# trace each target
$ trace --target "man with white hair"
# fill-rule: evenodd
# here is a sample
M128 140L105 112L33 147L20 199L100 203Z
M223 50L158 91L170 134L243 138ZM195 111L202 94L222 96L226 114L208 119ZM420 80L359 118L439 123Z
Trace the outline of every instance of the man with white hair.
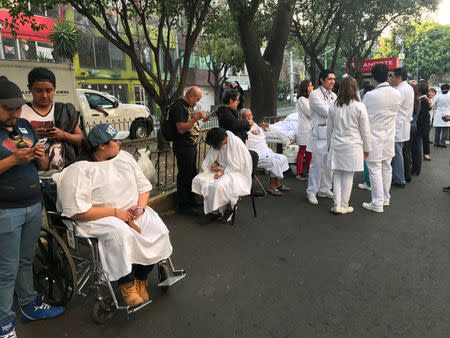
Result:
M282 191L289 191L290 188L282 184L280 180L283 179L283 172L289 169L288 159L285 155L275 153L267 146L266 139L263 128L253 122L249 131L247 132L248 136L246 143L248 149L256 152L259 157L257 167L269 171L269 187L268 192L275 196L282 196ZM240 112L243 120L252 121L253 117L251 110L245 108ZM268 124L262 124L264 128Z

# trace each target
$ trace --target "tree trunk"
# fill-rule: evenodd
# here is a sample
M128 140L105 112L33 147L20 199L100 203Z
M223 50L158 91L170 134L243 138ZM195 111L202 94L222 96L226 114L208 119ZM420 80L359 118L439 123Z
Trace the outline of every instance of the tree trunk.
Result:
M261 121L264 116L276 116L277 112L277 99L276 95L277 85L283 61L284 51L288 37L293 15L293 10L287 0L281 0L278 2L276 14L273 22L271 34L264 55L261 55L259 41L254 19L257 12L256 8L247 7L242 3L232 0L228 0L229 5L233 10L237 24L245 60L249 75L251 87L251 108L255 121Z

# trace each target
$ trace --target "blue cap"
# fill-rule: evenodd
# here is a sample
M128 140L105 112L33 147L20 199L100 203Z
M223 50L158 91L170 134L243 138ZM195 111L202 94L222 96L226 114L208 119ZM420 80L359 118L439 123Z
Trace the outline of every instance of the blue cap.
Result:
M116 139L117 139L118 131L112 126L108 124L96 124L90 131L88 135L88 140L92 147L96 147L99 145L106 143L111 140Z

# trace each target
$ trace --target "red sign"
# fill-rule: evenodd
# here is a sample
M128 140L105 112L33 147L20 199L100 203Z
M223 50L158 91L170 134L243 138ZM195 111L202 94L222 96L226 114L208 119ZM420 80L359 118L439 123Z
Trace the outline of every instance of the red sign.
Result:
M363 61L362 72L364 73L371 72L371 71L375 64L382 63L387 65L389 69L389 70L393 70L399 67L399 58L392 57L392 58L369 59ZM349 72L348 65L347 67L347 73ZM352 62L353 66L354 62Z
M34 31L29 23L22 25L19 24L19 28L20 29L16 30L17 34L17 38L22 39L41 41L49 42L48 35L50 32L51 28L57 21L56 19L37 16L33 16L37 24L44 24L45 28L38 31ZM1 33L2 37L14 37L11 33L11 29L4 24ZM0 10L0 20L4 21L6 19L11 22L10 16L7 10Z

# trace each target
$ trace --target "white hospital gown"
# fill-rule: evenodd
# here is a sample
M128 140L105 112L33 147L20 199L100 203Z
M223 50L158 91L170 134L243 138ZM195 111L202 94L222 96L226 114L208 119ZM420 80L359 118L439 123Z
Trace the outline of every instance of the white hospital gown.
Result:
M284 171L288 170L289 166L287 158L285 155L274 153L267 145L266 141L266 137L262 128L255 123L254 123L249 132L248 133L248 138L246 142L247 149L255 151L259 155L258 168L262 168L269 171L271 177L276 177L282 179ZM251 132L253 131L259 132L256 135Z
M248 150L240 138L236 136L231 132L227 130L227 144L222 145L221 150L211 148L204 160L202 166L202 172L194 177L192 184L192 192L204 196L204 212L207 214L220 208L224 207L229 203L233 206L237 203L239 196L249 195L251 187L252 160ZM215 161L219 163L219 169L225 169L223 176L218 179L214 179L214 173L210 168Z
M111 160L96 162L80 161L71 165L58 174L53 175L53 179L57 184L58 201L57 208L63 215L68 217L88 211L92 207L97 206L126 209L137 204L139 194L150 191L152 187L131 155L124 151L120 151L118 155ZM147 207L143 215L136 219L135 223L141 228L142 234L138 233L117 217L105 217L94 221L78 222L78 235L97 238L99 242L99 249L102 266L111 281L116 280L132 272L132 264L152 265L168 257L172 254L172 248L169 237L169 231L156 212Z

